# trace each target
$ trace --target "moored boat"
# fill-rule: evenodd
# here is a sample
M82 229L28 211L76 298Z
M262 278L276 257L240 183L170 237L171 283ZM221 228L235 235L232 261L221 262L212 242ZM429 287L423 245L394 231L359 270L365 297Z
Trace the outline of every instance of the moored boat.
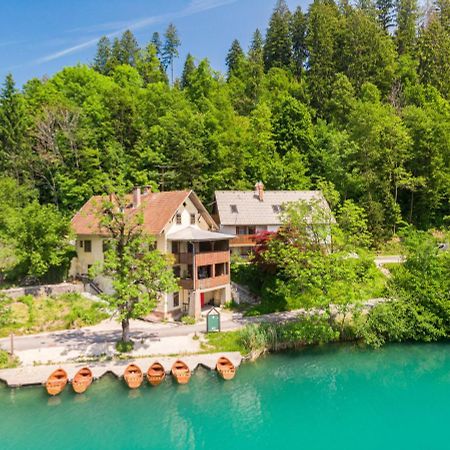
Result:
M87 366L79 370L74 377L72 381L72 387L75 392L79 394L84 393L89 387L92 383L93 379L93 375L91 370Z
M216 369L219 375L225 380L230 380L234 378L236 371L236 369L233 363L227 358L222 356L218 360L216 365Z
M163 366L158 362L154 362L149 368L147 372L147 379L149 383L153 386L158 386L165 378L166 374Z
M46 389L49 395L54 396L60 394L65 387L68 381L68 377L66 371L61 368L54 371L48 378L46 382Z
M189 381L191 376L191 372L187 364L180 360L178 360L173 364L172 369L172 374L176 381L180 384L187 384Z
M125 370L124 373L124 377L125 381L130 389L136 389L140 387L143 381L143 373L142 371L137 365L133 364L129 364Z

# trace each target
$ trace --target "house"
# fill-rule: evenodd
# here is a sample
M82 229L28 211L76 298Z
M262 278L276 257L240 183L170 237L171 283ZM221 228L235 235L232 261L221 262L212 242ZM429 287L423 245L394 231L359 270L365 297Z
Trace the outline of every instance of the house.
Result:
M139 211L143 216L143 228L146 233L155 237L157 249L164 253L172 253L175 259L173 270L179 281L179 292L163 294L154 313L164 318L176 316L184 313L199 318L202 307L208 304L222 305L231 299L230 278L230 257L229 240L234 237L218 232L217 225L200 200L193 191L180 191L153 193L147 188L136 188L128 197L127 214L135 214ZM99 212L103 197L95 195L79 210L72 220L72 227L76 235L76 248L77 256L72 262L70 274L75 277L87 276L89 268L96 262L102 263L108 240L108 232L100 227ZM108 279L96 280L102 289L108 289Z
M286 191L282 190L276 191L265 191L263 183L259 182L255 186L254 191L216 191L213 216L219 224L221 232L237 235L230 242L232 254L247 256L256 243L258 236L263 232L276 232L282 224L281 215L283 205L297 201L316 202L329 211L329 206L321 191Z

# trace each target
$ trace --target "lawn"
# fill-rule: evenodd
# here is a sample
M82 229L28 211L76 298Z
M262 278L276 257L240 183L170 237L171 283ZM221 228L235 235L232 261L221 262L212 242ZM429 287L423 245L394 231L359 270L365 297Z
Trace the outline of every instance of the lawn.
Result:
M18 335L30 334L42 332L77 328L96 324L108 317L103 303L95 302L75 293L61 295L56 297L41 297L35 298L29 295L14 300L8 299L0 299L2 314L2 320L0 320L0 337L8 336L11 333Z
M207 343L202 343L202 349L208 352L241 352L242 354L246 353L241 341L241 335L240 331L228 331L226 332L210 333L206 334Z

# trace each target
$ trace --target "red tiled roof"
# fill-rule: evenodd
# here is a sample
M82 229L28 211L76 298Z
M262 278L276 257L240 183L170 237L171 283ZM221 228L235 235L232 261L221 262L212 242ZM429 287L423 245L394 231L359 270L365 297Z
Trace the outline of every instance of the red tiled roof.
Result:
M138 209L132 207L132 195L126 196L130 203L130 207L127 210L131 216L140 210L143 215L143 228L148 234L155 235L161 233L166 225L172 218L181 204L191 195L192 191L173 191L167 192L141 194L141 207ZM102 205L102 201L108 197L96 196L92 196L76 214L71 221L72 228L76 234L80 235L84 234L105 235L106 231L101 229L99 215Z

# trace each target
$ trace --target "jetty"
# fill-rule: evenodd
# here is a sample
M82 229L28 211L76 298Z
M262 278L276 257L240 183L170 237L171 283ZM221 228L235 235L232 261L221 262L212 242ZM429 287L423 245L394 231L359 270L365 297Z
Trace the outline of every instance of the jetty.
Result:
M201 354L185 356L163 357L138 358L130 360L117 360L54 364L50 365L29 366L0 370L0 380L7 384L8 387L15 388L29 386L43 385L51 373L57 369L62 368L67 372L69 381L72 381L79 369L83 367L90 367L95 381L109 373L113 374L118 378L122 377L125 369L130 363L136 364L145 372L156 361L160 363L164 368L166 374L170 374L172 366L176 360L181 358L188 366L192 372L200 366L210 370L215 370L218 358L224 356L232 361L236 367L240 366L243 359L242 355L238 352L224 352L220 353Z

